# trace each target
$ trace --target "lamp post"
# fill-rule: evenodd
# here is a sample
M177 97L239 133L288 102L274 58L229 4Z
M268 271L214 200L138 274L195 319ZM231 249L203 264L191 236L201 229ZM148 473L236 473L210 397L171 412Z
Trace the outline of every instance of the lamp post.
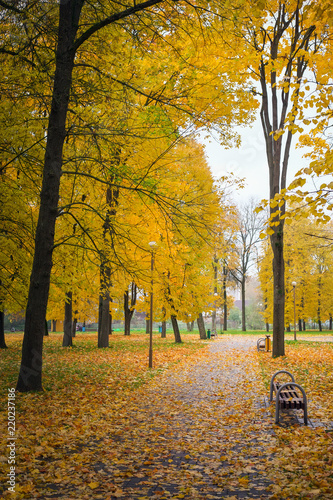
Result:
M149 368L153 368L153 281L154 259L154 249L156 246L156 242L153 241L148 243L151 249L151 281L150 302L150 308L149 329L149 336L150 334L149 341Z
M292 281L293 291L294 309L294 338L295 342L297 340L296 335L296 308L295 295L295 291L297 283L294 281L293 283Z

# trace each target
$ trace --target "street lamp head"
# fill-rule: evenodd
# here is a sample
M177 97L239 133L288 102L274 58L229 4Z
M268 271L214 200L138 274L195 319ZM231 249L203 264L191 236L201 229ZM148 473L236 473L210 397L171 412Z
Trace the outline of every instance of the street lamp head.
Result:
M294 280L292 283L293 288L294 286L295 288L297 284Z

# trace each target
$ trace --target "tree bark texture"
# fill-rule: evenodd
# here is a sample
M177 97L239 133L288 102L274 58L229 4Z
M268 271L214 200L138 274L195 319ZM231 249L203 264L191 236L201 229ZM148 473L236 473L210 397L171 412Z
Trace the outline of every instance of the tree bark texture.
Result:
M271 235L271 243L273 251L273 267L274 285L273 298L274 302L273 315L273 342L272 357L285 356L285 342L284 338L285 326L285 271L283 251L283 223L281 231L275 231L273 235Z

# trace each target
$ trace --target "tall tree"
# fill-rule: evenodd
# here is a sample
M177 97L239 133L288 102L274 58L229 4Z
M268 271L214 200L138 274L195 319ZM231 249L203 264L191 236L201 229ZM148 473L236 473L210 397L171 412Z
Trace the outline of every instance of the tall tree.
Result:
M300 130L297 124L303 95L302 86L309 63L313 55L318 51L320 44L316 27L308 13L310 3L297 0L287 2L280 0L272 0L267 3L261 22L250 17L246 29L246 37L257 58L258 64L253 64L252 70L260 85L260 90L253 89L254 93L260 96L261 106L260 115L266 147L266 154L269 172L270 224L269 233L273 256L274 296L273 331L273 357L284 355L285 299L284 225L285 205L274 201L274 197L286 189L290 153L293 135Z
M17 391L42 390L42 356L44 327L50 282L55 227L57 215L64 142L66 137L66 122L75 57L78 50L87 40L104 27L143 11L154 5L160 4L162 0L151 0L105 15L99 22L93 23L83 32L78 33L79 26L84 0L69 0L60 2L56 57L51 109L49 117L43 174L40 206L35 241L35 248L26 313L21 365L17 386Z

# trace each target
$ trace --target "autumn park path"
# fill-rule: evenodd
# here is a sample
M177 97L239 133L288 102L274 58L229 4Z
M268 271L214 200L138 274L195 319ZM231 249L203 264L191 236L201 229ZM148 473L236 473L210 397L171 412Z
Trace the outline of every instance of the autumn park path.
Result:
M140 420L129 421L128 436L113 435L118 447L123 450L122 460L113 466L113 473L125 472L130 464L134 474L119 485L127 498L167 498L210 499L269 498L273 494L268 491L270 484L264 472L270 463L272 438L271 419L262 403L265 390L259 373L253 338L229 338L225 336L211 343L209 355L179 370L165 373L163 377L155 381L143 395L140 406ZM140 443L146 443L142 448L137 448L136 437Z
M73 486L53 496L59 498L100 498L113 500L119 498L131 500L152 498L167 499L236 499L273 498L266 472L270 465L272 454L272 419L261 403L265 391L260 374L255 341L251 338L232 338L226 335L211 342L209 350L190 363L186 362L166 371L144 386L133 392L132 399L118 409L118 419L111 428L104 426L105 438L87 444L82 451L86 465L90 460L91 494L76 496L73 492Z

